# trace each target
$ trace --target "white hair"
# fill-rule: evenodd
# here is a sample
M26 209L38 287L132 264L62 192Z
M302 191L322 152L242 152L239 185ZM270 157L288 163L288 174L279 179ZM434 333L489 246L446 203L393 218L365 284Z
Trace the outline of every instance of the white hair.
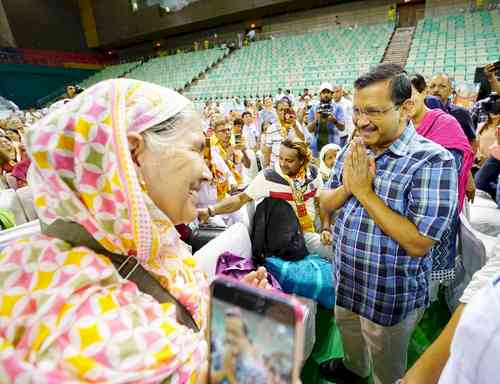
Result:
M174 144L179 138L183 136L188 126L185 122L193 117L193 114L198 114L192 104L189 104L178 113L159 124L156 125L148 129L142 133L146 147L155 153L164 152L166 148Z

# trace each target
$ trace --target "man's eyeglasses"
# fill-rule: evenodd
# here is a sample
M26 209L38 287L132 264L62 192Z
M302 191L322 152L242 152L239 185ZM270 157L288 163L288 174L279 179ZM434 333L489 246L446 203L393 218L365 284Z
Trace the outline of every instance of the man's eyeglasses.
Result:
M353 115L355 118L359 118L362 114L368 118L379 118L383 117L386 113L393 109L398 111L399 107L399 106L394 105L385 109L380 109L372 108L362 109L355 107L353 109Z

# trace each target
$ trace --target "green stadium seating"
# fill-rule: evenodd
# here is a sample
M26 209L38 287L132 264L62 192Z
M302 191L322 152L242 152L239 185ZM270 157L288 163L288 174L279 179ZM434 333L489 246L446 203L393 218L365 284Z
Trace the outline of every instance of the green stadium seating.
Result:
M114 65L109 66L98 72L89 77L80 83L83 88L87 88L101 81L108 79L122 77L128 71L140 64L140 61L134 61L136 62L131 62Z
M473 81L476 67L498 60L500 56L500 9L484 10L460 14L429 18L419 21L414 36L406 67L409 72L420 72L425 76L429 77L438 72L445 72L457 81Z
M352 83L359 74L381 61L394 27L393 23L360 26L355 29L346 27L314 32L307 32L301 35L291 35L252 43L248 46L236 51L189 90L185 95L198 99L205 99L219 97L253 97L274 94L278 88L291 89L293 94L298 94L305 88L316 89L322 81L329 81L351 88Z
M162 86L178 90L182 89L229 52L227 49L214 48L206 50L178 54L169 56L154 58L132 70L126 77L156 83Z
M103 80L120 77L126 77L156 83L163 86L175 89L180 90L228 53L228 49L223 49L218 48L186 53L181 53L169 56L165 56L151 59L143 64L139 61L110 66L84 80L80 85L86 88L91 86Z

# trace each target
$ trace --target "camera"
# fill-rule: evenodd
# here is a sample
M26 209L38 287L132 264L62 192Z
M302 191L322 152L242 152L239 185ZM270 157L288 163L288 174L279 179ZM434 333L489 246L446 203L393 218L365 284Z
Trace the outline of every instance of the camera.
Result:
M318 107L317 112L320 113L322 118L327 118L330 113L333 113L333 104L330 102L321 102Z
M500 114L500 96L496 93L492 93L487 99L482 102L482 108L485 113L490 114Z
M496 73L497 71L497 74L500 70L500 61L497 61L493 63L493 65Z

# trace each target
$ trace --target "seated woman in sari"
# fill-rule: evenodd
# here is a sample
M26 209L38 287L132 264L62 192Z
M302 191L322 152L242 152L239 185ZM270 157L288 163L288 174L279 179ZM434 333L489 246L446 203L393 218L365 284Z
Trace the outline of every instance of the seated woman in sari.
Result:
M190 101L172 90L140 81L120 79L99 83L42 119L27 133L26 148L33 162L29 178L39 216L43 224L45 234L21 239L9 245L0 255L0 383L12 383L36 378L41 382L73 383L77 382L150 383L163 382L188 383L205 382L200 372L206 366L207 352L206 326L208 302L208 281L174 228L176 224L192 221L196 215L197 192L202 182L211 179L203 160L204 140L199 119ZM134 265L127 275L132 275L138 270L162 287L172 300L160 302L151 295L141 292L136 284L122 277L111 261L117 258L125 259L123 266ZM246 280L265 286L262 271L248 275Z

